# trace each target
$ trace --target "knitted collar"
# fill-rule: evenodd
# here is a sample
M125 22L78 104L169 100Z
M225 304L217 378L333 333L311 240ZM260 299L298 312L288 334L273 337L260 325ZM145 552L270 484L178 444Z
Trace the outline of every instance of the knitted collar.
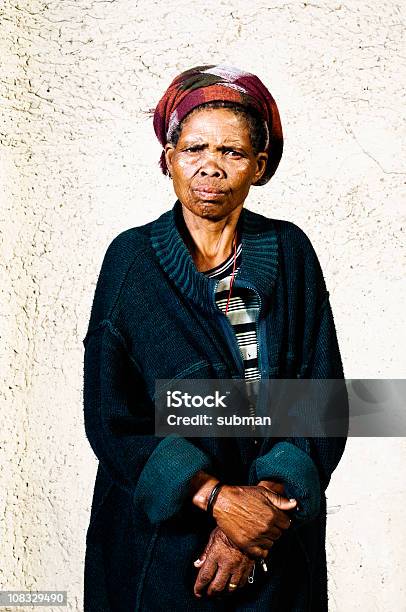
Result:
M151 241L159 263L181 292L202 309L210 313L218 312L218 308L215 298L215 290L218 280L209 277L198 271L191 255L181 235L179 228L183 220L182 205L178 199L172 209L164 213L152 223L151 232ZM278 245L276 228L272 220L243 207L238 223L241 230L242 252L242 262L234 280L234 286L250 286L256 290L261 298L262 310L266 308L278 273Z

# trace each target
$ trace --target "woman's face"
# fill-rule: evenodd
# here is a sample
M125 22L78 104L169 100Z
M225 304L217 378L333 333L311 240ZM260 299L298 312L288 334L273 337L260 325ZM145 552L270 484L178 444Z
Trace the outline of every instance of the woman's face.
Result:
M255 155L251 142L248 123L244 117L235 113L231 109L219 108L197 110L186 118L176 146L167 143L165 148L167 165L172 177L175 193L182 204L194 214L200 217L212 219L220 219L227 216L238 207L243 205L250 188L265 172L268 153L262 152Z

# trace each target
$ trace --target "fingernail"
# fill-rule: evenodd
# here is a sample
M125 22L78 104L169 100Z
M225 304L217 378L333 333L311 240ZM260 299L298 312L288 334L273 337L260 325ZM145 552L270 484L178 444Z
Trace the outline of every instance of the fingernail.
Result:
M196 566L200 566L203 562L203 561L199 559L195 561L194 560L194 565Z
M290 498L289 501L291 502L295 502L297 501L293 498Z

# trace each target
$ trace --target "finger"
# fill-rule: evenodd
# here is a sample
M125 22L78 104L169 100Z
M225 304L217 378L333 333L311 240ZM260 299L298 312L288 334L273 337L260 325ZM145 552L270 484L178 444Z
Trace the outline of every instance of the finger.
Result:
M215 576L209 585L207 589L207 595L210 597L219 594L224 591L229 581L230 576L230 572L224 568L222 568L219 565Z
M233 573L230 578L228 582L227 588L230 593L233 592L239 588L243 585L242 581L243 579L244 573L241 569L241 571Z
M275 513L274 527L278 527L277 528L286 530L287 529L291 526L292 522L291 518L285 513L283 511L277 510Z
M202 555L201 557L194 561L194 566L198 568L199 568L203 565L206 560L207 556L206 555Z
M274 541L270 538L266 538L262 537L260 542L244 547L243 552L247 555L252 559L261 558L265 558L268 554L268 550L274 545Z
M213 532L212 532L209 539L208 543L207 543L203 552L198 558L198 559L194 561L194 566L198 568L201 567L206 560L209 551L212 543L213 536Z
M272 526L268 533L269 537L274 541L278 540L281 536L283 532L281 529L275 526Z
M267 533L258 538L253 546L258 548L261 550L266 552L269 548L273 546L274 542L277 538L273 537L277 535L277 533L275 530L275 526L271 525Z
M210 534L210 537L208 543L207 543L203 552L194 563L195 567L201 567L207 558L207 555L211 546L212 540L212 534Z
M262 480L258 485L262 486L267 489L284 497L286 497L285 491L285 487L283 483L270 480Z
M266 494L268 498L271 502L273 504L280 509L285 511L294 509L298 502L294 498L289 499L278 494L270 491L266 488Z
M217 563L214 561L207 560L201 568L196 579L194 587L194 594L198 597L202 597L204 591L215 575L217 568Z
M254 564L252 563L248 565L246 570L242 573L239 584L239 588L241 588L246 585L247 582L250 575L251 575L253 567Z
M247 551L247 554L255 558L261 558L265 559L268 555L269 547L270 549L273 545L273 541L269 539L269 543L266 548L264 548L257 546L250 547Z
M258 556L258 551L262 551L266 550L272 546L279 532L278 528L275 526L275 522L268 524L265 530L251 541L244 545L245 546L240 545L240 550L241 550L250 556ZM264 553L260 553L261 556ZM253 551L256 551L254 554Z

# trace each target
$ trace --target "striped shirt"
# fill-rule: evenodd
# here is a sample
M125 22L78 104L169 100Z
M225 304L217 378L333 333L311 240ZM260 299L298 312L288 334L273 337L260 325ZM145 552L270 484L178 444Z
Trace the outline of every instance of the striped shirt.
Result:
M258 367L258 347L256 323L260 306L258 295L252 289L233 286L227 314L235 334L238 346L242 356L246 381L257 380L262 378ZM202 273L219 281L216 290L216 302L221 311L225 313L229 292L234 260L234 252L225 261L215 267ZM241 265L242 253L242 243L240 242L236 251L236 260L235 275Z

